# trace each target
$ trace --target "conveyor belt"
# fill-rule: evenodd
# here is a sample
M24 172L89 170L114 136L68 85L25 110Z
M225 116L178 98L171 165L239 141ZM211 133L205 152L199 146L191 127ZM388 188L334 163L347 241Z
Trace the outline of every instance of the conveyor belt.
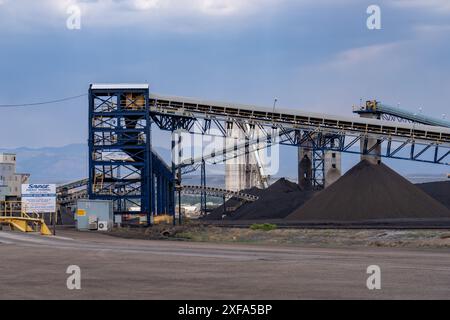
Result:
M354 112L359 114L368 113L382 115L388 115L399 119L403 119L414 123L418 123L432 126L436 126L450 128L450 121L443 119L439 119L431 117L421 114L412 112L408 110L402 109L398 107L394 107L381 103L377 101L367 101L365 105L357 107L354 107Z
M256 196L240 192L232 191L221 188L210 187L206 187L190 185L182 185L182 192L186 194L201 194L199 193L204 192L209 196L221 197L224 196L232 197L244 200L248 202L253 202L259 199Z
M294 109L283 109L277 108L275 113L269 108L230 103L215 102L205 101L188 98L150 94L151 111L159 113L186 116L212 118L216 117L223 118L239 118L254 122L260 122L267 125L274 124L280 124L293 128L302 127L320 128L339 133L348 131L379 135L390 135L410 139L436 142L442 145L450 145L450 128L432 126L413 123L399 123L374 119L368 119L352 117L347 117L299 111Z

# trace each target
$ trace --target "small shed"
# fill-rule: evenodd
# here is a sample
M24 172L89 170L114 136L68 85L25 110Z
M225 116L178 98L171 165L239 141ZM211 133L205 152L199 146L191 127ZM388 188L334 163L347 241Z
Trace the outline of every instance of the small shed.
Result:
M81 199L77 201L76 221L77 229L81 231L107 231L111 229L113 225L114 220L113 206L113 202L108 200L97 200Z

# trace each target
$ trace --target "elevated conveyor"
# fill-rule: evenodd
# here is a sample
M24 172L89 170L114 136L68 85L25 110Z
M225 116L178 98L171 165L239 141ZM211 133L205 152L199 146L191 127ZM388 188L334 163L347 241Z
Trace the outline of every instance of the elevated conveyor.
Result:
M243 122L251 126L260 128L266 135L268 141L273 141L276 135L278 143L317 150L329 150L340 152L363 154L368 154L378 146L370 145L369 141L375 141L379 145L383 144L381 157L449 165L450 151L450 128L412 123L400 123L375 119L347 117L307 112L291 109L277 108L276 112L269 108L238 104L206 101L188 98L150 94L150 110L154 121L161 129L170 131L181 130L192 133L209 134L212 128L226 136L226 128ZM354 148L359 142L363 147L358 151Z
M375 101L367 101L364 106L353 107L354 113L361 114L367 113L372 114L378 115L380 119L383 118L383 115L387 115L398 119L402 119L410 122L428 125L433 126L450 128L450 121L443 119L439 119L420 114L396 107L390 106L374 100Z
M387 134L405 139L413 138L424 141L437 142L450 146L450 128L427 125L404 123L396 123L381 120L339 116L301 111L294 109L285 109L277 108L276 112L269 108L231 103L213 102L179 97L150 94L150 110L156 115L161 115L171 117L179 116L192 119L203 118L210 120L217 120L230 121L235 118L247 120L253 125L273 126L296 129L304 128L314 131L320 131L340 134L347 131L378 135ZM173 119L170 124L174 130L181 128L191 132L195 123L184 119ZM155 117L155 123L167 130L167 122Z
M228 190L222 188L210 187L206 187L194 185L184 185L180 188L184 194L189 194L198 195L204 192L209 196L218 197L225 197L229 198L233 197L246 202L253 202L259 199L258 197L253 195L247 194L243 192L239 192Z

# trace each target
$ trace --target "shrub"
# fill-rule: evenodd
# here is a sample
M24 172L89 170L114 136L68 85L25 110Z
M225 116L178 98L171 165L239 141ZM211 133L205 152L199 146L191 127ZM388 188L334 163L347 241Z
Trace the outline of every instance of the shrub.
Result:
M252 224L250 227L251 230L258 230L269 231L277 229L277 225L273 224L265 223L263 224Z

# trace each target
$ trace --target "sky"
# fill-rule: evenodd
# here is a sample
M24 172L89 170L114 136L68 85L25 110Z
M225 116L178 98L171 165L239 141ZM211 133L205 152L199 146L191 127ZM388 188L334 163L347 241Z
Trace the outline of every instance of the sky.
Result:
M276 96L279 107L351 116L352 105L359 104L360 99L373 99L412 110L422 109L424 114L437 117L450 112L450 1L446 0L136 0L90 0L76 1L54 0L0 0L0 104L15 104L44 101L87 93L90 82L144 82L150 84L151 92L216 100L271 106ZM45 106L21 108L0 108L0 147L5 148L28 147L53 147L87 142L87 97L67 102ZM377 4L381 10L381 30L369 30L366 25L368 5ZM74 5L81 9L81 29L67 29L68 9ZM167 147L164 138L154 140Z

